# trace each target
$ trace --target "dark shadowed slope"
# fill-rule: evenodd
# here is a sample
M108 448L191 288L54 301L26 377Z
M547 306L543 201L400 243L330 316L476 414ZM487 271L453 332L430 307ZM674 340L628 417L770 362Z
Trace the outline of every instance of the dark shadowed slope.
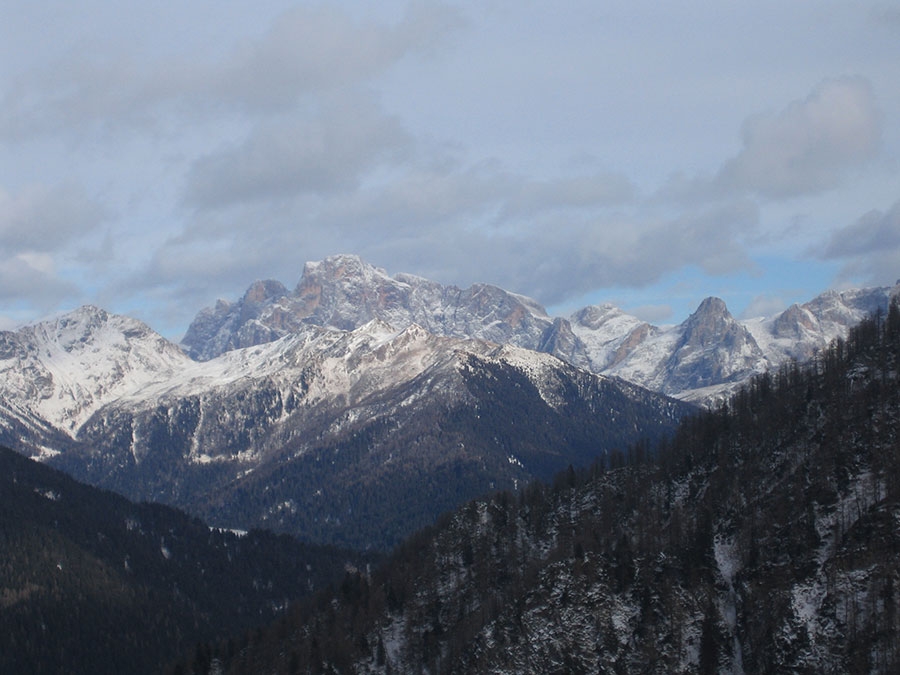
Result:
M169 507L133 504L116 495L87 486L5 448L0 448L0 673L156 673L199 641L242 631L273 619L289 601L308 594L340 577L347 562L359 564L360 557L328 548L306 546L290 538L257 531L242 535L210 530L205 524Z

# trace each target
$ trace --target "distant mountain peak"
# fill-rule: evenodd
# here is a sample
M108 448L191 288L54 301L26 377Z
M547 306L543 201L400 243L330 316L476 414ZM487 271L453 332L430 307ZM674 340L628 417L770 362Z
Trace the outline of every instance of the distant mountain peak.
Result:
M612 318L623 315L623 311L611 303L604 303L600 304L590 305L579 310L572 315L572 321L593 329L596 329Z
M708 297L702 301L697 310L689 316L683 324L684 329L681 346L689 345L699 347L704 347L739 338L742 334L742 328L728 310L726 304L722 299L715 297Z
M16 359L0 361L0 398L19 401L36 417L52 424L66 433L73 434L95 410L110 401L130 394L150 380L169 378L192 363L178 346L168 341L137 319L109 313L90 304L51 319L24 327L15 333L14 350L8 350Z
M241 302L250 303L260 303L282 297L288 294L286 287L280 282L276 280L258 280L252 284L245 293Z
M220 304L200 311L181 342L191 357L200 360L208 360L227 351L271 341L314 325L350 331L377 317L399 330L414 323L433 334L505 342L536 349L545 341L544 335L554 322L537 301L490 284L478 283L465 290L408 274L391 277L385 270L366 263L358 255L342 254L305 264L301 277L293 292L287 292L279 282L255 282L238 302Z
M698 315L707 314L723 314L729 316L731 316L726 304L721 298L714 296L709 296L701 302L694 314Z

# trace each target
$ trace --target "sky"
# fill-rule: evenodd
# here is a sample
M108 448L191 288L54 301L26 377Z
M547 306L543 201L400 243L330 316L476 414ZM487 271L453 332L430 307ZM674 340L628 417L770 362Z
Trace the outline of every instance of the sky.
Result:
M769 315L830 289L893 284L900 274L900 6L891 1L759 0L755 2L610 0L409 2L160 1L103 0L22 2L0 0L0 326L3 330L87 303L139 318L178 341L197 311L221 298L236 299L257 278L296 285L305 262L351 252L392 274L407 272L464 288L482 281L533 297L556 315L608 301L654 324L680 323L707 295L722 297L737 317Z

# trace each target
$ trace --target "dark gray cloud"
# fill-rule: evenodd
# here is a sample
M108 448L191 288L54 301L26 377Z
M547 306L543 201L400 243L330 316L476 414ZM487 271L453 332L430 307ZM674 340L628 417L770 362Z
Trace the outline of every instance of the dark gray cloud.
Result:
M849 280L863 280L868 283L880 285L892 285L900 276L900 200L886 211L874 210L866 213L855 222L833 233L820 255L823 259L841 261L843 265L841 273L842 278Z
M887 26L895 29L900 28L900 8L885 4L874 6L870 13L871 20L877 24L883 26Z
M300 195L281 203L245 201L216 212L198 214L180 236L170 239L136 281L135 287L169 286L173 294L190 293L232 279L275 277L291 286L296 280L305 261L338 252L353 252L393 272L406 271L462 286L481 280L526 293L550 304L607 285L645 286L688 264L714 274L726 274L751 267L744 244L758 223L758 210L754 202L737 200L687 212L673 218L621 212L605 205L629 199L633 192L626 180L605 175L577 179L565 178L540 182L505 171L496 162L464 167L450 160L407 167L389 180L349 193ZM524 198L533 201L530 209L522 208Z
M50 187L38 185L26 187L13 196L0 188L0 249L7 253L34 252L50 252L55 251L90 232L106 217L105 209L89 198L81 187L71 184Z
M557 209L590 209L601 207L620 206L633 200L636 195L636 188L628 178L620 174L608 173L590 173L584 175L572 176L543 180L524 180L516 193L511 194L504 208L504 216L508 218L518 218L543 211Z
M300 96L312 91L326 91L362 82L383 71L409 53L430 50L463 24L460 14L447 5L418 3L410 6L401 20L394 24L355 20L343 11L327 5L296 7L279 16L266 36L238 50L227 61L194 78L207 84L198 88L204 100L211 95L214 100L228 101L247 109L284 109L293 106Z
M60 278L51 257L45 254L21 253L13 256L0 258L0 300L16 305L32 305L46 311L56 306L61 302L77 296L78 290L77 285Z
M71 184L49 187L36 185L25 188L12 195L0 189L0 299L20 304L31 304L46 309L76 295L77 286L61 277L59 261L70 258L107 216L105 209L89 198L81 187Z
M751 264L741 243L742 238L755 227L758 215L754 205L742 202L684 214L674 220L611 214L607 217L575 220L563 214L541 219L510 231L472 233L467 241L449 238L443 243L444 264L451 264L470 278L489 275L486 280L533 296L548 304L555 304L599 287L622 286L640 288L657 282L666 275L685 266L694 265L714 273L750 268ZM408 250L410 264L434 254L423 248Z
M311 193L324 194L356 188L365 174L383 163L394 164L409 154L413 143L397 118L385 114L369 96L353 93L330 98L310 117L300 113L259 125L239 146L227 148L198 159L188 174L185 202L192 207L219 207L241 202L291 197Z
M865 214L854 223L833 233L823 255L829 259L834 259L860 255L867 255L885 249L891 249L900 248L900 202L893 205L887 212L873 210Z

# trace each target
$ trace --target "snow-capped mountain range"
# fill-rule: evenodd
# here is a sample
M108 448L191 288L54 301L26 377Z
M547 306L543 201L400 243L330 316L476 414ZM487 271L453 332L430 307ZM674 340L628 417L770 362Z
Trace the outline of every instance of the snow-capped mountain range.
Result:
M353 255L340 255L306 265L297 287L290 292L278 281L256 281L238 302L221 301L199 313L184 337L183 346L196 359L207 360L231 350L264 343L317 326L352 330L376 318L398 329L415 324L436 335L480 339L552 354L590 372L616 376L667 395L703 403L716 399L748 378L792 358L802 362L878 308L884 310L898 287L829 291L804 304L792 306L773 317L737 321L719 298L707 298L685 322L671 326L655 327L609 304L585 307L567 318L550 317L538 301L482 283L463 290L404 273L392 277Z
M81 479L141 499L172 503L224 526L265 526L301 534L318 541L385 548L447 509L494 488L511 488L668 431L692 408L665 396L710 402L753 375L788 358L805 359L872 311L886 306L895 289L883 288L828 293L769 319L737 322L720 299L708 298L682 325L654 327L609 305L587 307L568 318L551 317L536 301L487 284L460 289L409 275L391 276L353 256L337 256L307 265L294 292L273 281L255 282L240 300L200 311L179 347L141 322L90 306L10 332L0 332L0 442L64 469ZM395 519L375 541L369 527Z
M116 490L134 499L159 501L180 506L223 526L263 526L301 534L313 540L360 546L388 546L462 501L496 488L513 488L537 478L547 479L570 463L584 464L613 449L670 431L690 407L639 387L584 371L548 354L506 344L436 335L415 323L396 328L377 318L349 331L309 324L276 340L229 351L207 361L197 361L140 322L84 306L75 312L0 336L0 442L48 462L89 483ZM379 527L399 501L407 505L408 515Z

